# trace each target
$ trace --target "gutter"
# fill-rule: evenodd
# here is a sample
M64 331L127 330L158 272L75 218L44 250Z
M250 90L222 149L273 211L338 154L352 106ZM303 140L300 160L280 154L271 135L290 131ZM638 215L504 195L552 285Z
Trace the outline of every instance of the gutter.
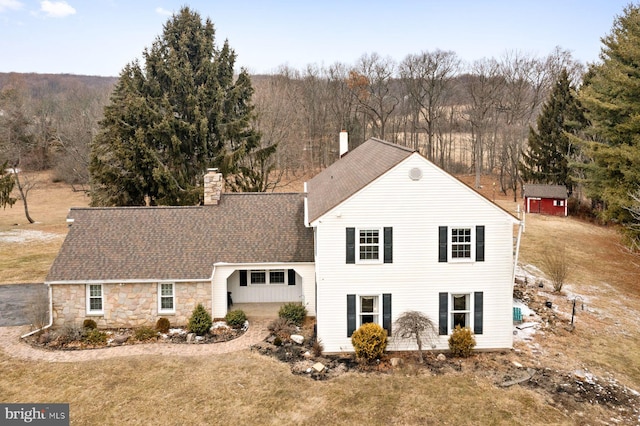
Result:
M49 303L49 323L43 327L39 329L30 332L19 337L22 339L44 330L51 327L53 324L53 319L52 292L52 288L50 284L47 284L48 289Z

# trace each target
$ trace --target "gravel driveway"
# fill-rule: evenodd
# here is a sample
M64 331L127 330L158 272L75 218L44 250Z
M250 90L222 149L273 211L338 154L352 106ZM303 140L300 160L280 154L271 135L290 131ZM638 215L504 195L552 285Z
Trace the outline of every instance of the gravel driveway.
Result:
M47 301L47 287L42 283L36 284L12 284L0 285L0 327L25 325L32 322L30 311L35 301L42 297Z

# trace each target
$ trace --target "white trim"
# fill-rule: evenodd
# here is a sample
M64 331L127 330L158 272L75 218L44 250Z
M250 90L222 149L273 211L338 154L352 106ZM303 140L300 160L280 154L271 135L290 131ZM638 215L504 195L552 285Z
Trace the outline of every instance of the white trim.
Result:
M383 313L382 298L383 300L382 294L372 294L367 293L363 294L356 294L356 330L362 325L362 315L371 315L376 318L375 323L382 326L383 322L382 319ZM368 313L362 312L362 308L361 299L367 297L371 297L376 298L376 306L374 306L374 312Z
M158 282L157 287L157 296L158 310L158 314L175 314L176 310L175 308L176 306L175 295L176 291L174 282ZM170 309L162 309L162 300L164 296L166 298L171 297L173 307ZM171 295L162 296L162 285L171 285Z
M104 289L102 283L88 283L85 285L86 297L86 316L100 316L104 315ZM100 286L100 294L99 298L101 302L101 310L91 310L90 306L91 298L98 298L98 296L91 296L90 290L92 286Z
M454 225L452 226L448 226L447 241L448 258L448 262L453 263L469 263L476 262L476 225ZM468 244L470 244L470 257L462 257L453 258L453 229L459 230L460 229L470 229L470 241ZM455 243L458 244L466 244L468 243Z
M372 226L355 227L355 264L379 264L383 263L384 257L384 232L382 227ZM378 244L364 244L364 246L372 246L377 245L378 249L378 259L360 259L360 231L378 231Z

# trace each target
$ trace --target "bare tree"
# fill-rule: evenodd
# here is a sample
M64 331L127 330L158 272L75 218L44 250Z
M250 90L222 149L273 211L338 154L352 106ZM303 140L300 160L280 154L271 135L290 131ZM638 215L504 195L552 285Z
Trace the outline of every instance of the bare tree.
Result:
M429 160L435 161L443 168L445 149L443 145L444 140L441 134L444 120L447 118L446 103L452 92L451 82L453 78L458 71L460 63L454 52L437 50L433 52L424 52L408 55L399 66L401 78L405 92L409 98L411 107L413 133L412 142L414 149L418 149L418 129L425 129L427 138L426 146L423 152ZM420 123L424 122L424 126Z
M419 362L423 364L423 355L422 350L423 344L427 343L428 344L434 342L438 335L436 326L431 319L421 312L415 311L406 311L399 316L395 322L395 326L394 328L397 336L403 339L408 339L415 340L418 348Z

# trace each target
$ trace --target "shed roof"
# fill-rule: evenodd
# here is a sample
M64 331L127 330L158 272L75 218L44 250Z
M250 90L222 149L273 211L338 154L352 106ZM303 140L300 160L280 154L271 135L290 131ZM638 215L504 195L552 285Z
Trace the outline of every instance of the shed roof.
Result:
M57 282L87 280L159 280L210 279L214 263L313 262L313 230L304 227L304 194L276 193L244 193L240 194L223 194L219 205L188 207L131 207L109 208L73 208L68 216L74 220L62 247L47 276L47 282Z
M527 197L549 198L556 199L567 199L567 188L563 185L535 184L524 184L524 196Z
M312 222L357 192L408 157L416 151L411 149L375 138L371 138L318 174L307 183L308 199L308 220Z

